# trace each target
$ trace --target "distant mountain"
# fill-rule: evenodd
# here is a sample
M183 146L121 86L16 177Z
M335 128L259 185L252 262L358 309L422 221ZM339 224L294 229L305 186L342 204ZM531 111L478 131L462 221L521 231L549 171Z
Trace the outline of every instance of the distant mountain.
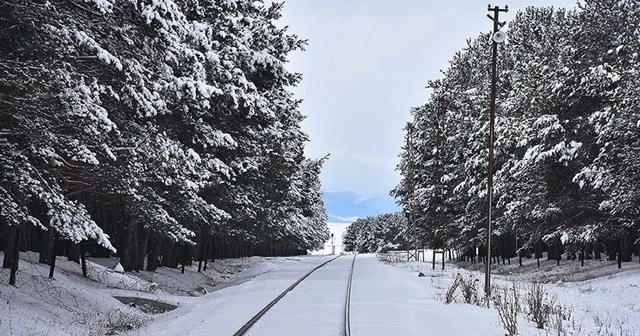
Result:
M349 190L327 190L323 192L323 197L330 223L331 222L337 223L341 222L345 223L354 221L355 219L387 213L395 212L400 210L393 198L387 195L377 195L372 197L354 192Z

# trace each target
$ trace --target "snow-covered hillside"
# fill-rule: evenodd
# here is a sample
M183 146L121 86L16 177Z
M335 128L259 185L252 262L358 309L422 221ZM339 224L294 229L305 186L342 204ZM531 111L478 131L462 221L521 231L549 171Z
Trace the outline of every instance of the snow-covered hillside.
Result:
M91 258L87 260L88 278L82 277L81 266L60 256L56 263L57 269L54 279L48 279L48 265L38 264L38 253L21 253L20 267L15 287L8 285L9 270L0 268L0 335L45 335L56 336L99 335L125 333L144 327L152 321L167 318L163 311L176 307L176 313L212 299L207 293L241 284L265 273L278 272L295 266L301 258L291 258L279 257L269 258L257 257L219 260L209 262L207 272L197 273L197 264L186 267L184 275L179 269L163 267L154 272L147 271L119 273L112 271L113 266L118 262L117 258ZM311 258L309 262L313 264L315 259ZM115 298L120 297L126 304ZM140 302L142 298L150 301Z

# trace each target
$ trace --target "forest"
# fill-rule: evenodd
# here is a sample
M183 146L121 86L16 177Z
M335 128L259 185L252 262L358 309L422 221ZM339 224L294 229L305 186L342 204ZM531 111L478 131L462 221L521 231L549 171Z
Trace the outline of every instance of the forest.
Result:
M344 232L342 241L344 251L362 253L375 253L386 252L390 250L405 250L409 248L409 243L410 239L407 235L410 233L407 219L403 213L390 213L358 219L349 225Z
M494 168L492 254L504 258L532 252L539 256L546 250L550 259L559 259L564 252L568 257L599 258L604 251L610 260L631 261L633 254L640 254L639 230L640 226L640 95L640 1L585 0L575 9L529 7L513 15L505 28L508 40L499 46ZM482 256L486 254L488 150L491 44L489 33L468 39L466 48L455 53L442 77L429 82L430 97L426 104L411 109L412 119L405 127L406 138L398 168L403 178L392 192L406 214L414 217L416 241L411 246L456 250L475 257L476 250Z
M92 0L84 1L64 0L38 1L8 0L0 3L0 235L0 247L4 252L3 267L17 267L19 251L38 251L41 263L50 263L52 273L56 255L65 255L78 262L87 255L98 257L118 256L126 271L178 266L195 261L255 255L293 255L320 248L329 236L318 176L326 159L305 158L304 147L309 138L301 129L300 101L290 92L301 80L301 75L287 70L287 56L304 49L307 42L278 24L283 4L249 0L164 0L156 1Z

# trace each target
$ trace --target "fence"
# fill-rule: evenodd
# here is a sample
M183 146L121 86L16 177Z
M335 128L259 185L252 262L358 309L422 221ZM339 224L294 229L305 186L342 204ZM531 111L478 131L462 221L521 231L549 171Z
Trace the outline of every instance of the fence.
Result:
M412 250L390 251L383 253L378 253L377 256L380 260L385 262L392 263L415 261L429 262L433 263L434 270L436 263L442 262L442 267L444 270L444 255L443 251L436 251L428 249L420 249L418 250Z
M377 256L382 261L390 263L405 262L409 261L409 255L408 251L387 251L389 252L382 253L378 253Z

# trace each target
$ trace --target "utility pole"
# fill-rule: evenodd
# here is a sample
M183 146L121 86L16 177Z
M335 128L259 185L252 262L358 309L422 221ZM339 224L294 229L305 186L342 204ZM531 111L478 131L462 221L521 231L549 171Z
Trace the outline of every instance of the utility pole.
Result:
M414 131L412 122L408 122L406 128L407 126L408 139L407 137L408 158L408 162L409 182L411 190L410 200L409 219L409 224L413 232L413 238L416 262L418 260L417 252L418 248L418 239L417 228L415 222L415 178L414 174L413 149L413 133ZM407 260L410 261L410 253Z
M441 96L436 99L436 122L435 126L436 130L436 139L435 172L436 181L434 193L435 203L434 214L437 227L441 228L444 227L444 221L445 217L444 210L444 184L443 179L445 174L444 171L444 160L443 156L445 140L444 127L443 123L447 107L446 102L444 97ZM434 237L434 248L441 243L442 255L442 268L444 271L445 255L445 241L443 237L439 240ZM433 269L435 269L435 265L433 265Z
M492 8L489 4L488 11L493 12L493 16L487 14L488 18L493 21L492 50L491 79L490 112L490 124L488 148L489 148L488 167L487 199L488 205L488 216L486 242L485 288L485 294L488 305L491 297L490 272L491 270L491 246L492 224L492 203L494 159L494 139L495 119L496 97L497 67L497 62L498 44L504 42L505 36L500 30L507 22L499 22L499 12L508 12L508 5L502 10L498 5Z

